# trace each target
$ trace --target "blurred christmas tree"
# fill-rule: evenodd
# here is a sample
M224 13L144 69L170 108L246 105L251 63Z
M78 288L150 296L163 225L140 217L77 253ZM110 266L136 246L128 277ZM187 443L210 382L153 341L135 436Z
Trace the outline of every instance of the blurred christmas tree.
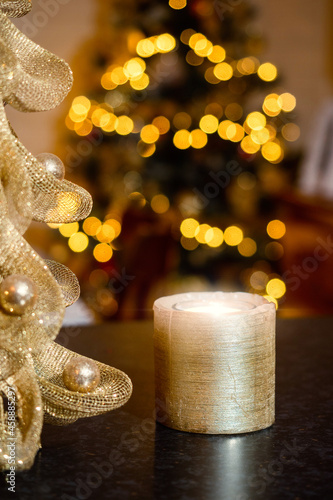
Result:
M78 224L64 225L59 229L73 251L86 255L82 289L93 308L105 316L140 317L147 306L148 295L166 275L182 278L185 289L191 287L185 276L201 276L213 286L242 288L279 299L286 289L276 272L284 249L279 241L285 231L284 222L275 219L274 195L286 187L293 175L292 163L286 159L287 142L297 139L300 130L289 119L296 103L295 97L282 89L276 90L278 82L277 68L270 62L260 62L258 56L264 44L254 22L254 10L246 1L237 1L185 0L108 0L99 6L98 28L95 38L86 43L73 65L77 83L66 121L71 136L62 137L59 152L77 182L88 185L94 200L93 214L79 228ZM78 165L83 178L79 178L74 168Z

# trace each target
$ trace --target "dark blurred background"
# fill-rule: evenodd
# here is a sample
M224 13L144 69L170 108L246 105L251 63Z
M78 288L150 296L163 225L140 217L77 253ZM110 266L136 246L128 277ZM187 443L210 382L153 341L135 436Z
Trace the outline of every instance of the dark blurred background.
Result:
M241 290L260 294L275 302L281 316L299 316L330 313L333 300L332 286L333 157L332 42L332 5L329 1L293 0L274 2L259 0L120 0L72 0L66 3L55 0L47 4L35 2L31 13L15 23L34 41L67 60L73 69L75 82L71 93L62 105L52 112L23 115L11 110L7 113L20 139L34 155L47 151L57 154L66 165L66 177L89 190L94 198L93 213L84 221L52 228L38 224L31 225L26 237L41 254L68 265L79 277L82 293L81 303L69 309L67 321L81 322L150 317L153 302L158 296L187 291L218 290Z

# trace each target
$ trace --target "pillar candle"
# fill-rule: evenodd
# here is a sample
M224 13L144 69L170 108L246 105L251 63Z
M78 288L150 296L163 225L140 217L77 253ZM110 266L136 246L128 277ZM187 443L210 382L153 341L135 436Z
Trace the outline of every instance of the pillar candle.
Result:
M275 388L275 306L259 295L239 292L235 293L213 292L194 292L159 298L154 304L154 339L156 414L156 420L171 428L190 432L214 434L235 434L249 432L267 428L274 423Z

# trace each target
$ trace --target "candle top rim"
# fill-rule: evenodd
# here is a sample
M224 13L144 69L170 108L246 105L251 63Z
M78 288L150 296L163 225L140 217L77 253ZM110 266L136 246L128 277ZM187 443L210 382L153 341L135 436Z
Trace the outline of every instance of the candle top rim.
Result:
M198 306L198 302L202 302L204 305L210 302L221 303L221 309L226 302L228 307L234 307L236 311L221 311L220 315L252 314L256 314L259 308L262 312L275 309L274 303L267 301L262 295L243 292L205 291L207 292L192 292L176 294L162 297L155 300L154 305L154 311L162 309L167 310L171 310L176 314L191 314L195 313L208 314L212 315L212 311L208 309L204 311L195 311L184 308L174 307L178 304L192 301L197 303L196 306ZM241 307L237 307L237 303L242 305ZM235 305L231 306L231 301Z
M206 300L203 299L199 300L188 300L177 302L173 304L172 309L179 311L191 312L196 313L223 315L228 314L233 314L254 309L255 305L247 301L237 300Z

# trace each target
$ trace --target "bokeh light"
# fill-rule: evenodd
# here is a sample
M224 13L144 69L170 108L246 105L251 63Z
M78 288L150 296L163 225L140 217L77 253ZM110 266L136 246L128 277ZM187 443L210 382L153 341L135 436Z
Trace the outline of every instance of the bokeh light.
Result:
M180 226L180 230L183 236L187 238L194 238L197 230L199 226L199 222L193 218L188 218L183 220Z
M102 224L100 220L97 218L93 216L86 218L83 224L83 229L86 234L90 236L94 236L96 235L98 230Z
M79 224L78 222L74 222L72 223L64 224L59 227L59 231L62 235L62 236L70 238L69 237L71 236L79 230Z
M151 206L154 212L161 214L167 212L170 206L170 204L169 200L166 196L162 194L158 194L153 197L151 201Z
M243 232L239 227L235 226L230 226L225 229L224 234L224 239L227 245L232 246L236 246L240 244L243 239Z
M84 251L87 247L89 243L89 239L88 237L85 233L81 232L76 232L70 236L69 241L68 239L68 244L71 250L78 253Z
M200 119L199 126L202 131L208 134L211 134L217 131L219 124L219 122L217 118L213 115L209 114L204 116Z
M257 249L257 245L255 241L251 238L247 237L242 240L238 245L238 250L240 254L244 257L251 257L256 253Z
M209 246L213 248L216 248L222 245L223 241L223 232L220 228L216 227L211 227L213 228L208 229L206 233L205 234L205 241L208 245Z
M218 79L222 81L226 81L232 78L233 74L233 71L232 66L225 62L220 62L222 63L217 64L214 69L214 74Z
M276 299L280 298L285 294L286 290L286 286L284 282L280 279L276 278L273 278L268 282L266 286L266 293Z
M99 243L94 247L93 254L95 259L99 262L106 262L110 260L113 254L113 251L111 247L106 243Z
M201 224L196 228L195 233L195 237L198 242L202 244L205 244L206 242L206 235L207 231L211 229L211 228L212 227L207 224Z
M285 224L281 221L276 219L269 222L267 226L267 232L270 237L274 239L278 239L282 238L285 234L286 232L286 228Z
M169 131L170 127L170 122L166 117L162 116L158 116L153 119L152 123L158 130L159 134L165 134Z
M189 148L191 144L191 135L189 131L187 130L178 130L174 136L173 141L175 146L179 149L183 150Z
M196 149L200 149L206 146L207 142L208 142L208 138L206 133L199 129L194 129L191 133L191 146Z
M145 126L144 126L141 131L140 136L143 141L148 144L152 144L156 142L158 140L159 136L159 131L157 127L154 125L150 124Z
M271 63L267 62L260 65L257 71L259 77L264 81L272 81L276 79L277 75L277 68Z

